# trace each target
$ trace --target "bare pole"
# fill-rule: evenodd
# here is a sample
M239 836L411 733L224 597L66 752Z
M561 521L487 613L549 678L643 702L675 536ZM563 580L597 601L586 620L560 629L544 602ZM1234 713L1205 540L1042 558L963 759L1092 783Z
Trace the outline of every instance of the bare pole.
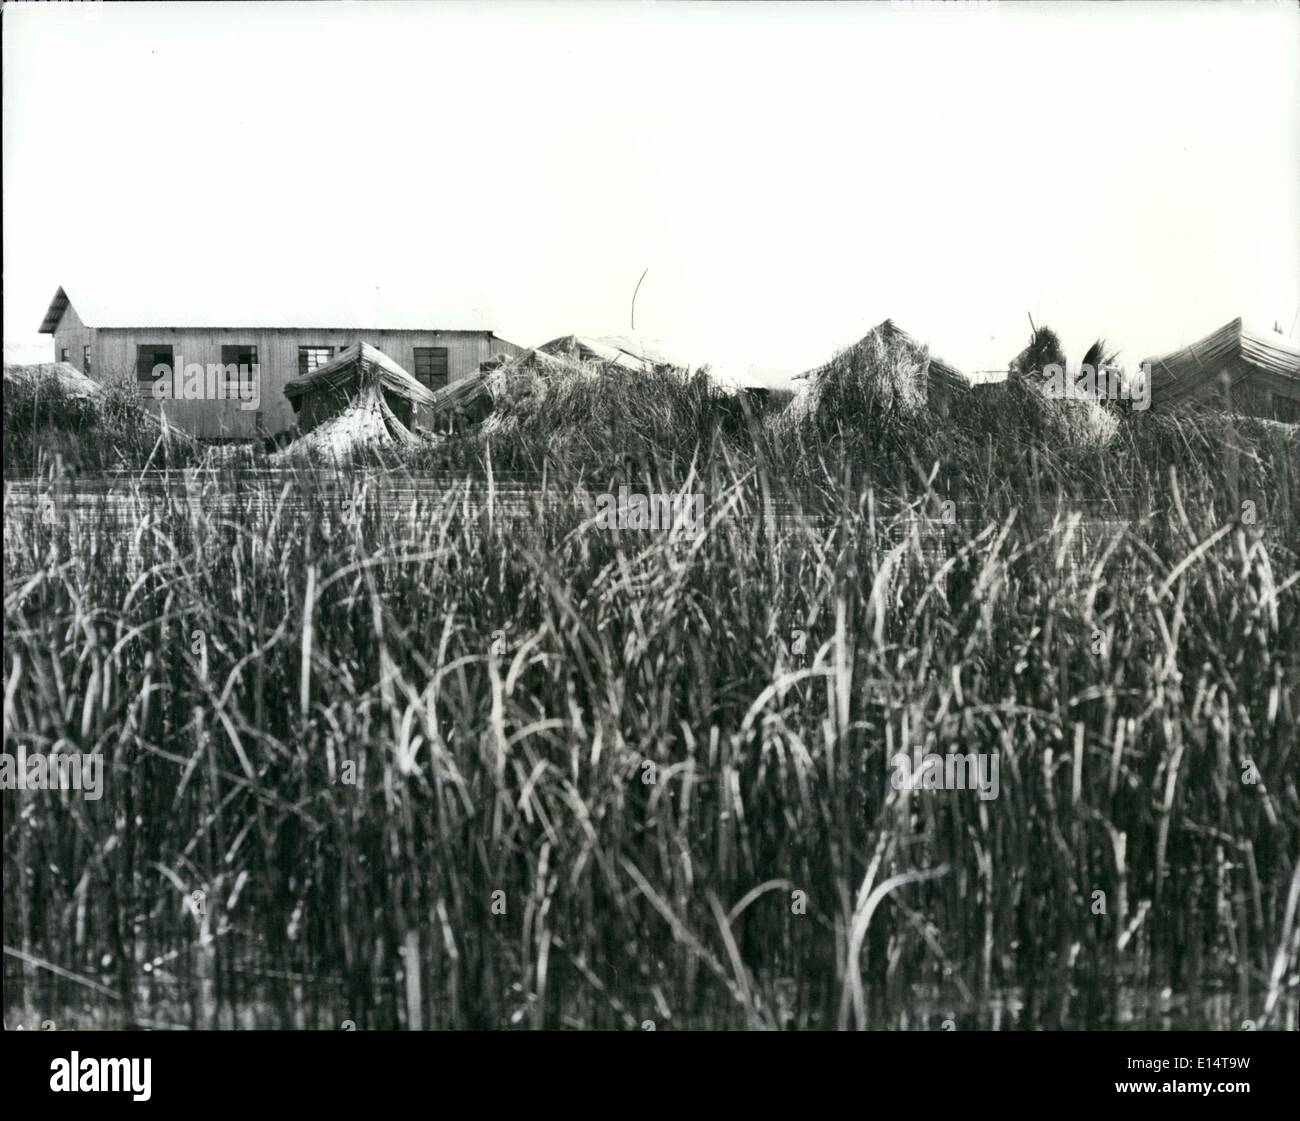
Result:
M636 296L643 280L648 271L648 267L643 271L634 291L631 307L631 329L635 331L635 304Z

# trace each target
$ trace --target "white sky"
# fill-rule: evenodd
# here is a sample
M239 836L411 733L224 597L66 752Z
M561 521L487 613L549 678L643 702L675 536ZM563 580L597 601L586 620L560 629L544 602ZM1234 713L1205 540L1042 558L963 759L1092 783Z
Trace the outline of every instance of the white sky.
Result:
M5 353L49 358L52 342L35 331L57 286L111 285L136 294L189 292L196 307L223 302L223 291L294 291L293 303L375 284L395 293L462 287L487 294L500 335L526 345L568 333L628 333L632 289L648 267L636 306L637 332L678 356L775 381L823 360L888 315L966 371L1004 367L1028 337L1027 313L1057 329L1074 360L1101 333L1132 363L1191 341L1239 314L1290 330L1300 305L1300 7L1266 1L1236 4L1002 4L975 11L922 12L906 5L456 4L8 5L3 9Z

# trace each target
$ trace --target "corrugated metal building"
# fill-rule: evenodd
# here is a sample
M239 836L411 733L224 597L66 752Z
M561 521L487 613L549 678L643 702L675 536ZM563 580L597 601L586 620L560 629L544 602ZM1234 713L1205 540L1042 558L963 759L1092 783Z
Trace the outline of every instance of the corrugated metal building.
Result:
M357 342L365 342L385 354L432 391L478 372L480 364L496 354L519 354L525 349L496 336L481 307L449 298L436 306L394 312L390 301L356 297L335 307L233 306L202 311L169 304L166 293L148 306L123 304L108 298L80 299L75 307L62 287L58 290L39 330L54 337L55 356L96 379L112 373L136 378L142 396L176 426L203 439L255 439L283 432L294 425L294 412L282 389L290 380L311 373ZM158 378L160 368L172 370L171 377Z

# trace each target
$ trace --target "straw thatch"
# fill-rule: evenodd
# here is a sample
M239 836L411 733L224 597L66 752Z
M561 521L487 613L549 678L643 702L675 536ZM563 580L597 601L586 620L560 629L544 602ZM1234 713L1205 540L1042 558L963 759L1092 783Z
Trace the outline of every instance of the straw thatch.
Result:
M1118 432L1119 422L1116 412L1095 396L1067 387L1063 394L1049 394L1040 378L1014 373L1007 380L976 384L967 400L963 420L982 416L984 428L991 430L1001 423L1008 438L1023 443L1037 442L1060 448L1104 445Z
M333 361L286 384L284 391L298 415L302 435L273 459L307 454L342 461L355 452L389 445L412 444L418 441L412 430L417 406L433 406L436 396L388 356L366 343L360 341L342 351Z
M321 422L270 458L276 461L302 456L308 456L328 460L345 461L355 453L390 446L414 444L417 439L392 411L380 395L373 393L363 393L345 405L342 411Z
M308 374L291 380L285 385L284 393L298 411L304 401L316 394L336 395L340 392L351 394L365 386L373 385L388 393L421 405L432 404L433 394L395 361L368 343L358 342L344 349L331 361Z
M924 390L925 400L930 407L945 413L950 403L970 389L970 381L962 371L939 357L929 354L928 347L899 327L890 319L885 319L844 353L849 354L854 351L883 344L893 351L907 352L914 357ZM796 375L793 380L809 387L831 370L835 363L835 360Z
M1159 357L1150 358L1152 407L1158 409L1203 405L1269 419L1300 423L1300 346L1276 331L1247 326L1239 317L1204 338L1184 348Z
M11 385L38 391L48 386L56 390L65 398L88 400L98 397L103 391L100 384L67 362L57 362L25 365L4 364L3 377L6 389Z
M434 393L433 401L426 411L431 427L439 431L458 431L479 422L492 412L494 405L489 385L490 371L481 371L477 374L453 382Z
M575 363L597 363L637 372L650 372L662 368L683 368L680 364L671 360L641 340L620 336L605 336L597 337L567 335L552 340L535 349L542 353L566 359Z

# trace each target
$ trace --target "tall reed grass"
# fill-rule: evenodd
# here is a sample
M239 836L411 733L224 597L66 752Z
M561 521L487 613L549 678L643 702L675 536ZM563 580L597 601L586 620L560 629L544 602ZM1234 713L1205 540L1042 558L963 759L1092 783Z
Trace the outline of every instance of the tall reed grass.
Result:
M1160 1013L1147 994L1169 992L1185 1022L1296 1028L1300 822L1296 734L1300 615L1293 437L1235 424L1231 457L1212 427L1135 417L1107 450L990 440L979 415L948 426L864 399L870 426L844 402L838 416L739 413L729 428L685 385L697 429L669 410L644 445L605 442L568 416L569 443L550 441L551 413L471 445L475 467L438 493L386 500L375 468L220 477L226 507L158 502L149 492L50 518L6 501L4 750L102 752L108 773L98 802L71 792L4 792L4 927L7 1016L79 1022L334 1027L755 1027L1109 1026ZM659 533L599 529L582 495L623 481L645 492L704 492L707 524ZM999 754L1000 795L894 789L890 759L913 749ZM529 486L503 498L496 469L511 438L515 467L537 466Z
M41 473L57 459L69 470L137 469L192 466L202 461L202 448L182 431L161 425L158 418L145 407L134 375L114 374L99 380L99 393L93 397L77 396L53 380L45 382L37 378L5 378L3 398L3 466L6 473Z

